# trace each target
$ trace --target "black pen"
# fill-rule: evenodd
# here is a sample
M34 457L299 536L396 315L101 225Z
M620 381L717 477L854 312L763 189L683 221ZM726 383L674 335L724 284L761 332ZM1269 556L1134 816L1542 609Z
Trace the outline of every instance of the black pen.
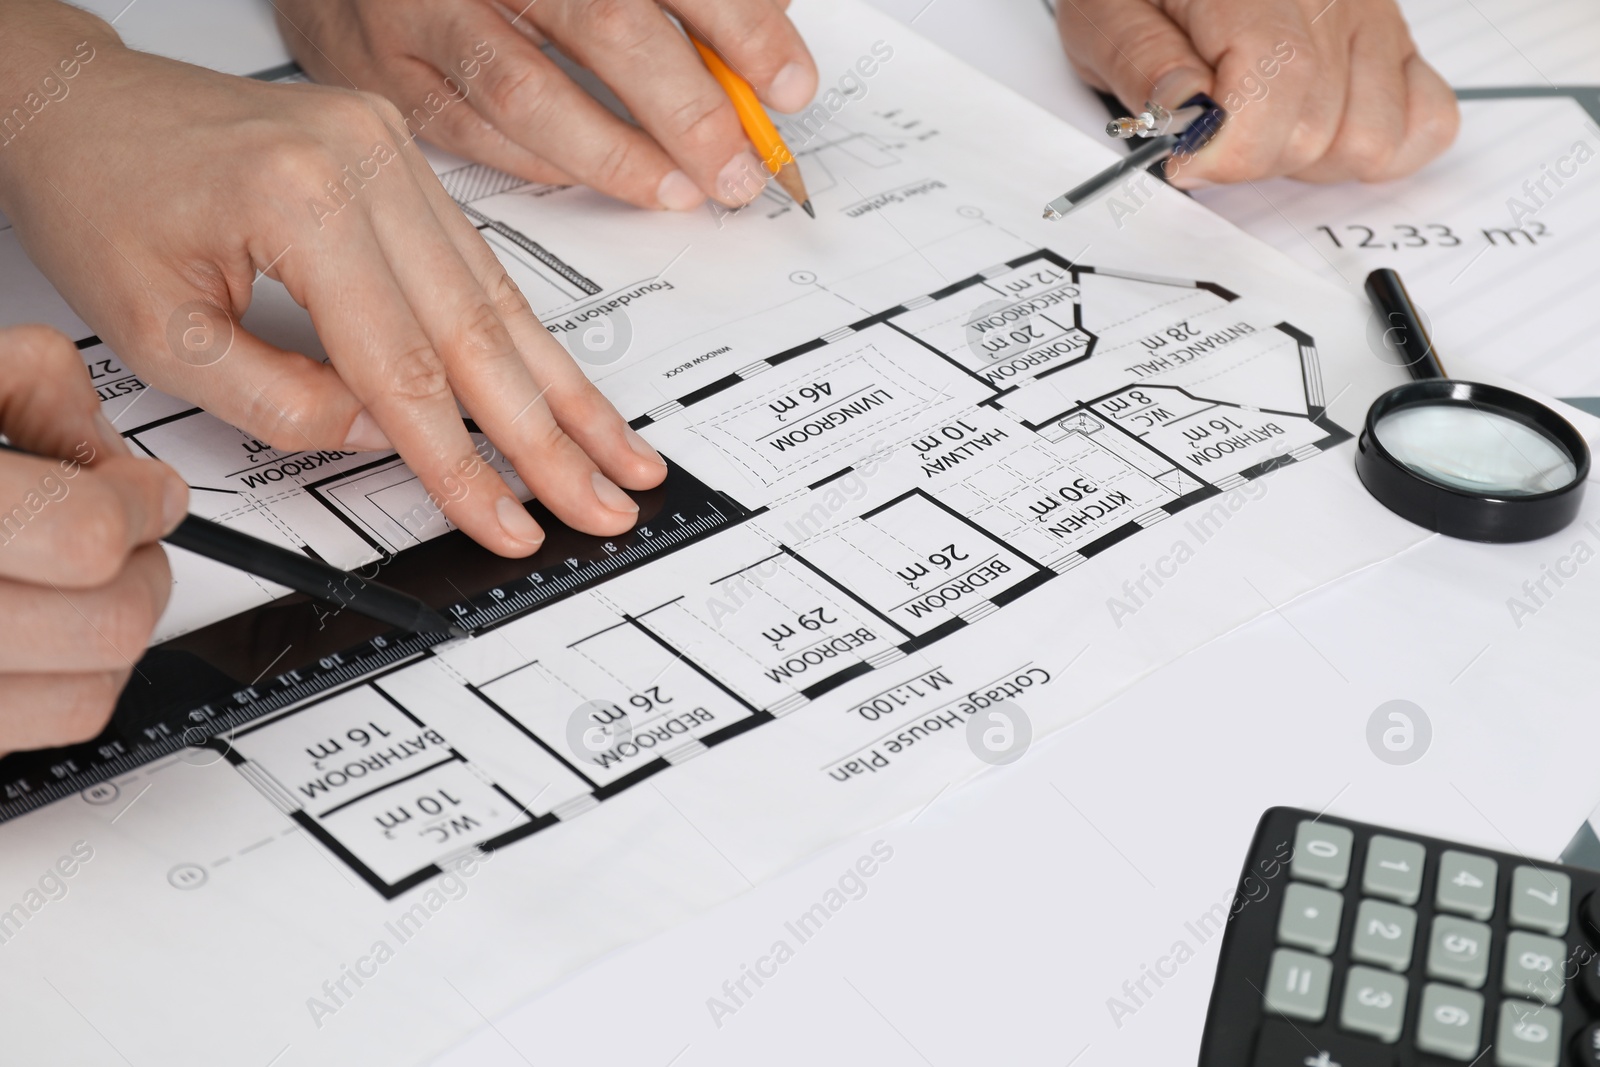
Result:
M1045 205L1043 216L1046 220L1059 220L1102 192L1124 176L1176 155L1188 157L1206 145L1222 129L1227 113L1209 97L1199 93L1177 109L1169 110L1149 101L1139 115L1114 120L1107 124L1107 134L1114 138L1149 137L1147 141L1124 158Z
M190 514L163 541L318 599L418 634L440 633L459 638L469 634L418 598L242 532Z
M167 543L318 599L417 634L439 633L457 637L469 636L466 630L454 624L418 598L267 541L191 514L163 539ZM0 449L26 455L34 455L0 440Z

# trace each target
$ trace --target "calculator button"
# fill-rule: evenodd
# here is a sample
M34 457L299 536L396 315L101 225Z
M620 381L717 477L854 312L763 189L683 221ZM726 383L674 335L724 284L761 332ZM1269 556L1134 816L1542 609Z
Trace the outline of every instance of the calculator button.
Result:
M1340 1025L1347 1030L1376 1037L1387 1043L1394 1043L1400 1036L1405 1012L1408 981L1399 975L1360 966L1349 968L1340 1015Z
M1362 881L1362 892L1367 895L1382 897L1407 905L1414 905L1419 898L1426 850L1420 844L1383 835L1375 835L1369 841Z
M1307 1064L1343 1067L1396 1067L1396 1050L1362 1037L1337 1033L1309 1032L1304 1028L1282 1019L1265 1019L1258 1034L1251 1067L1303 1067Z
M1522 866L1514 869L1510 905L1510 917L1513 925L1558 936L1566 934L1569 920L1571 884L1569 875L1561 872Z
M1331 964L1325 959L1289 949L1276 949L1273 954L1265 995L1266 1009L1288 1017L1318 1023L1325 1017L1331 979Z
M1600 944L1600 891L1592 891L1585 898L1581 905L1581 915L1591 942Z
M1427 959L1427 973L1430 978L1447 978L1474 988L1481 988L1487 976L1491 937L1490 928L1484 924L1447 916L1436 916L1433 921Z
M1524 1001L1508 1001L1502 1003L1499 1015L1494 1061L1497 1067L1559 1067L1562 1028L1561 1014L1558 1010Z
M1361 962L1379 964L1395 970L1405 970L1411 962L1416 926L1416 913L1408 908L1369 899L1360 901L1351 946L1351 958Z
M1290 868L1291 876L1295 879L1319 883L1333 889L1342 889L1347 884L1353 838L1352 831L1346 828L1303 819L1298 825Z
M1324 889L1292 882L1287 888L1278 926L1278 939L1280 943L1313 951L1323 955L1329 955L1337 943L1343 900L1340 894Z
M1415 1042L1418 1049L1462 1061L1472 1061L1478 1056L1483 1012L1483 997L1479 994L1455 987L1429 983L1424 987Z
M1600 1012L1600 957L1583 945L1574 950L1574 963L1579 966L1579 987L1590 1008Z
M1591 1024L1577 1035L1574 1046L1575 1063L1580 1067L1600 1067L1600 1022Z
M1494 910L1498 868L1497 861L1488 857L1447 849L1440 857L1436 898L1436 905L1441 910L1459 913L1481 921L1490 918Z
M1502 989L1504 993L1533 997L1549 1005L1559 1004L1564 992L1567 947L1564 941L1523 932L1512 932L1507 936Z

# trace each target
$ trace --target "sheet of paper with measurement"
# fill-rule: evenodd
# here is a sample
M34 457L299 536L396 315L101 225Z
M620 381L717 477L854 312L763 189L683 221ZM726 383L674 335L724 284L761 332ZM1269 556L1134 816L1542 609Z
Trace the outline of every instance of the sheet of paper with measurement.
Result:
M865 7L842 0L807 0L795 9L825 75L817 108L785 124L819 211L814 223L774 193L737 215L644 216L581 190L528 186L478 167L441 162L444 183L504 259L549 326L676 469L674 495L633 535L462 595L475 638L372 660L383 642L276 670L193 712L194 743L0 824L0 984L8 1050L87 1062L410 1062L598 955L724 900L838 837L915 811L951 785L1005 758L1022 730L1038 736L1084 715L1144 674L1293 597L1415 544L1422 535L1372 503L1352 474L1350 437L1372 396L1401 377L1371 350L1361 303L1169 190L1114 223L1103 211L1045 224L1039 205L1114 156ZM423 551L442 528L402 465L360 454L279 454L138 381L106 347L87 342L83 357L118 428L191 480L197 510L348 566ZM175 559L179 591L164 630L175 636L260 605L275 592L191 558ZM27 313L87 333L24 269L13 241L2 251ZM1220 691L1192 694L1195 717L1228 704ZM7 783L20 809L49 782ZM249 704L276 710L236 723Z

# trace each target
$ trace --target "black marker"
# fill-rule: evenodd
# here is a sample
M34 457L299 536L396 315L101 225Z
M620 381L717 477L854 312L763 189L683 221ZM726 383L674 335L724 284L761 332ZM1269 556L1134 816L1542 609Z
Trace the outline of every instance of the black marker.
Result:
M417 598L296 552L200 517L189 515L163 541L315 598L336 605L416 634L438 633L463 638L469 634ZM26 455L34 455L1 441L0 449Z

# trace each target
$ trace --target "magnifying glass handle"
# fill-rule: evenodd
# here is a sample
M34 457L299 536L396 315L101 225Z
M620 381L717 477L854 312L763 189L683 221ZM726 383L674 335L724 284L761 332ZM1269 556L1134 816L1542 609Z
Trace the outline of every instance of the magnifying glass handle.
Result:
M1365 283L1366 292L1386 325L1384 337L1401 354L1412 377L1418 380L1448 377L1435 350L1428 332L1398 273L1392 269L1381 268L1370 272Z

